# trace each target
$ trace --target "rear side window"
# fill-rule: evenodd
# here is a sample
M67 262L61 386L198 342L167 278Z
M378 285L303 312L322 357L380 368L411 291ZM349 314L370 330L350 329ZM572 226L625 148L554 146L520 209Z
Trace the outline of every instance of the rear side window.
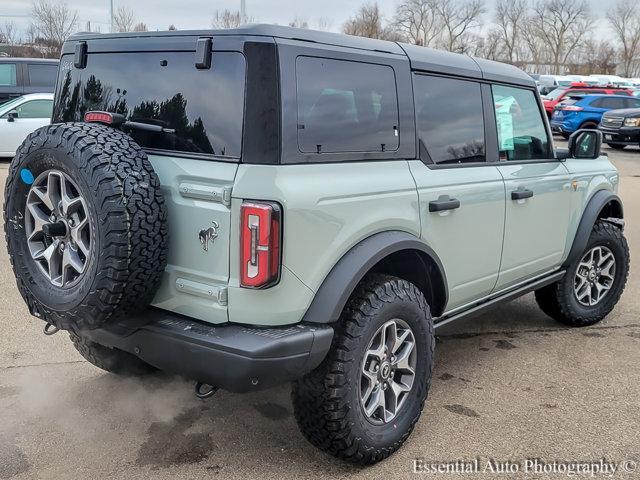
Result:
M609 109L620 109L627 108L627 98L613 96L609 97L603 97L595 99L591 102L591 106L598 108Z
M34 100L23 103L15 109L18 113L18 118L46 119L51 118L53 106L53 100Z
M57 72L58 68L57 65L28 64L29 81L31 86L40 87L54 87L56 80Z
M389 66L310 57L299 57L296 62L298 133L298 146L302 153L369 152L394 151L399 147L398 126L398 106L394 70Z
M415 98L418 136L421 151L424 147L435 164L449 164L485 161L485 138L481 86L478 82L422 75L415 75L414 80L414 94Z
M625 99L625 108L640 108L640 99L634 98L627 98L629 99Z
M6 63L0 63L0 86L17 86L16 68L16 64Z
M73 69L73 57L69 55L62 58L54 111L54 122L82 121L87 111L98 110L122 114L129 121L158 125L168 129L162 132L131 130L130 135L142 146L149 149L238 158L241 154L246 70L244 55L236 52L213 52L211 69L195 69L193 52L146 52L142 53L98 53L89 55L86 69Z
M499 85L493 85L492 90L495 109L498 134L500 160L522 160L545 159L550 157L549 147L550 143L540 109L534 91Z

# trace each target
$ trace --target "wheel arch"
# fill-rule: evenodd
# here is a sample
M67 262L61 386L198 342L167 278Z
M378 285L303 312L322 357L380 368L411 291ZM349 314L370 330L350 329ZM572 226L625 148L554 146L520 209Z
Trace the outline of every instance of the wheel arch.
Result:
M341 257L323 281L303 318L303 322L320 323L330 323L338 320L347 302L360 281L369 273L384 273L402 278L415 284L424 294L434 317L441 316L448 301L448 289L444 268L436 253L427 245L411 234L399 231L388 231L372 235L357 244Z
M591 198L588 202L584 210L580 221L569 253L563 265L566 269L579 256L586 246L593 227L598 219L613 219L624 220L624 214L622 202L618 195L606 190L598 190Z

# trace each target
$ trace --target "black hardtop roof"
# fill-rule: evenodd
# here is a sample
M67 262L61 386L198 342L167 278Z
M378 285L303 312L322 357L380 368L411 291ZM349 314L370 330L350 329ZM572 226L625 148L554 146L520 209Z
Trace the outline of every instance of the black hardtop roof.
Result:
M41 63L58 64L60 60L56 59L31 58L21 57L0 57L0 63Z
M535 81L527 74L515 66L436 49L401 43L329 32L266 24L251 24L232 29L212 30L188 30L116 33L115 34L79 33L70 37L68 41L117 38L182 37L213 36L266 36L278 39L289 39L377 52L382 52L405 56L410 60L412 69L436 73L458 75L471 78L510 83L535 87Z

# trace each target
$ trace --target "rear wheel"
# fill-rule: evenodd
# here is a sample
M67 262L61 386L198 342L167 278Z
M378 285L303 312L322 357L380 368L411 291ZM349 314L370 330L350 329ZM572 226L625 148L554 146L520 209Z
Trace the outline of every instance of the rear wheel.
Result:
M545 313L558 321L567 325L576 327L592 325L602 320L616 305L625 287L629 266L629 251L627 243L620 228L600 219L595 225L583 254L570 265L564 278L558 282L543 288L535 292L537 303Z
M430 385L433 361L434 340L432 319L424 296L412 283L390 276L376 275L364 281L349 302L337 326L332 347L322 364L315 370L293 384L292 397L296 419L303 434L313 445L335 456L353 463L371 464L386 458L399 448L409 436L420 415Z

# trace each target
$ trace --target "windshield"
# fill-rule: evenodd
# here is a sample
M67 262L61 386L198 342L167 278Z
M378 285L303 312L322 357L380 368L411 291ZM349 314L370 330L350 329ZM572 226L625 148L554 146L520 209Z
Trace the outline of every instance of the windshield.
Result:
M7 101L7 102L0 104L0 110L5 111L6 111L10 110L12 106L14 106L18 104L23 100L22 97L20 97L15 99Z
M556 89L547 94L546 97L547 100L555 100L559 98L562 94L566 92L567 88L556 88Z

